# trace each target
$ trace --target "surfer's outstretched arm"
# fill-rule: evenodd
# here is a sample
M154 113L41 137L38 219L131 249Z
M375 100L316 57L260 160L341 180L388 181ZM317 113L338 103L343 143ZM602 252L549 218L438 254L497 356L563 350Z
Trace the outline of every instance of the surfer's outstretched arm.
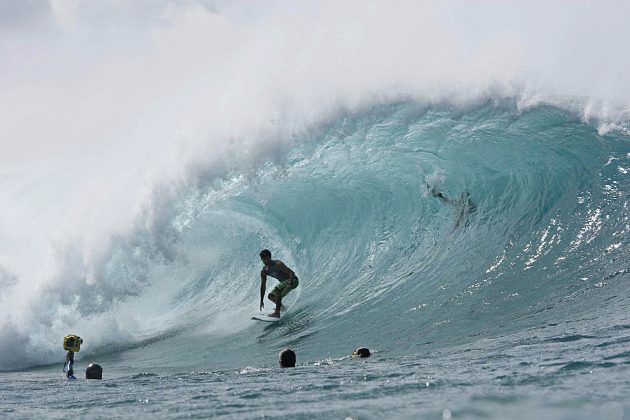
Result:
M453 200L448 197L441 192L437 191L435 187L431 187L427 182L426 186L429 191L433 197L440 199L443 203L451 205L455 205L455 200Z
M264 296L266 289L266 278L267 278L266 274L262 271L261 270L261 275L260 294L260 310L261 312L264 306Z
M434 196L439 199L444 203L447 204L454 204L453 201L442 193L440 192L439 192L435 195Z

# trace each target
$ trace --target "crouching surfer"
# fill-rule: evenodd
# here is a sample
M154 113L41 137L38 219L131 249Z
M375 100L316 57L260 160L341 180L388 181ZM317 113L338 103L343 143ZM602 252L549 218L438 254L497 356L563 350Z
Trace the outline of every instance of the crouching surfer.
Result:
M271 251L264 249L259 254L264 266L260 273L261 277L260 292L260 311L264 306L264 295L266 291L266 284L267 276L273 277L280 282L268 296L269 300L275 303L275 311L268 316L279 318L283 298L292 290L298 287L299 281L295 273L280 260L271 260Z

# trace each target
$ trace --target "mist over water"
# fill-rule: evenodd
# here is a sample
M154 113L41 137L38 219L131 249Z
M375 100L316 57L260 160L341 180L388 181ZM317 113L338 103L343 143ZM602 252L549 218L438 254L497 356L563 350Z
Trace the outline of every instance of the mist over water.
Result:
M218 346L236 351L217 363L233 365L261 357L255 347L239 352L242 340L255 340L246 321L257 306L258 250L267 247L296 271L303 282L288 325L257 340L265 351L289 343L314 360L323 349L365 342L396 353L430 342L437 347L521 331L549 320L563 322L585 313L602 322L627 302L628 168L629 29L622 20L630 11L625 2L496 4L450 3L274 2L267 4L165 1L110 5L81 2L26 2L0 19L0 122L0 369L9 371L58 361L62 335L76 332L86 340L86 354L103 354L148 344L149 359L161 365L196 365L200 355L173 358L169 338L184 336L212 349ZM468 190L479 208L467 228L455 228L453 211L426 194L427 181L454 197ZM15 340L25 344L19 355L12 346Z

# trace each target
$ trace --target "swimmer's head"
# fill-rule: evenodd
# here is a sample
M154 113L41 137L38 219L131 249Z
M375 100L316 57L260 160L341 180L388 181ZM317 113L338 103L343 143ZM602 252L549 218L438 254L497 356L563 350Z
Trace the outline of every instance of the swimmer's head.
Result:
M357 348L352 354L353 357L358 357L363 358L370 357L371 355L371 353L369 349L365 347L359 347L361 348Z
M296 355L294 351L288 348L285 348L280 352L279 357L279 364L281 368L294 367L295 367L296 363Z

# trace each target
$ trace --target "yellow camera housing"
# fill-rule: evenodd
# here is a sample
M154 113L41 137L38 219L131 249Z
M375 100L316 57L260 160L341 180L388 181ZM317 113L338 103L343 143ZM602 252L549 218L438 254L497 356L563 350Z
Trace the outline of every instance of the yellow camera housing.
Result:
M83 342L83 339L76 335L68 335L64 337L64 350L67 350L75 352L79 352L80 348L80 346Z

